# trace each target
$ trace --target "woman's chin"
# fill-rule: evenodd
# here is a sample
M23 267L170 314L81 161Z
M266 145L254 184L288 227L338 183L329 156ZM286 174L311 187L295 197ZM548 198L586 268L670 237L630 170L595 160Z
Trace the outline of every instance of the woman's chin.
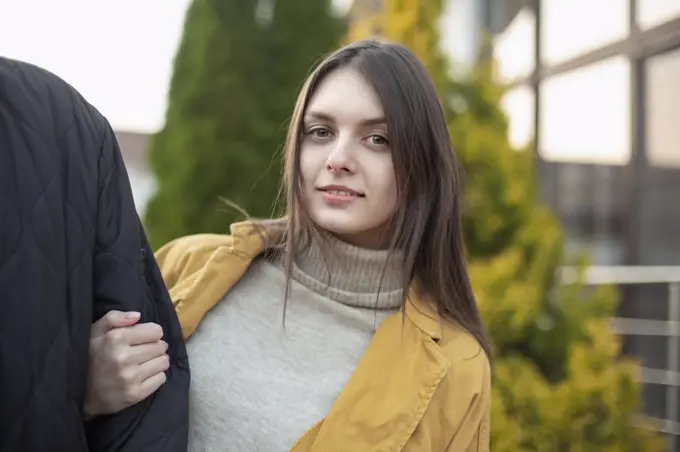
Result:
M357 221L352 221L347 219L337 218L331 218L325 217L314 221L319 228L332 234L341 237L359 235L366 230L357 225Z

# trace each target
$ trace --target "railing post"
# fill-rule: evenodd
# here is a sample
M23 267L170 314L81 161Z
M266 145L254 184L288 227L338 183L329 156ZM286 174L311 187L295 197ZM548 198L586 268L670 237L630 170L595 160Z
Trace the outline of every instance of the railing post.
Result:
M676 376L680 370L680 346L678 334L678 325L680 321L680 283L671 281L668 285L668 319L671 323L672 327L670 333L667 337L668 343L667 358L668 370L671 375ZM667 400L666 401L666 418L667 426L666 431L669 432L669 450L675 452L678 443L678 439L676 435L675 428L678 424L678 385L669 381L666 387Z

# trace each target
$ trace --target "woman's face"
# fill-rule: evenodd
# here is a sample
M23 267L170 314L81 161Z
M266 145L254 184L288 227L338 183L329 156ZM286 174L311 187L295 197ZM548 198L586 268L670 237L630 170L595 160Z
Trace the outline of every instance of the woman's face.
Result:
M376 248L386 245L388 226L397 206L397 187L387 129L383 108L374 90L355 70L344 68L331 72L319 85L309 102L305 112L300 155L300 171L303 183L304 201L313 221L321 228L330 232L347 242L364 247Z

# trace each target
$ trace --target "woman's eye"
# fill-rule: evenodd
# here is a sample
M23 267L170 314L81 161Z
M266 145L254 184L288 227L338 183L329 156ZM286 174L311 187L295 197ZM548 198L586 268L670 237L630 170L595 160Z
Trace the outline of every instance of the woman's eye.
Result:
M368 138L372 145L383 146L388 144L388 142L386 138L380 135L372 135Z
M330 131L324 128L317 128L312 130L308 133L313 136L319 138L327 138L331 135Z

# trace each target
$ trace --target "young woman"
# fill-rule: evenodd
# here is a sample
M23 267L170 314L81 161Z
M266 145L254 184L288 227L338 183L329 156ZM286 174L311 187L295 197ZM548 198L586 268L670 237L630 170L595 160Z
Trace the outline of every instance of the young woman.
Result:
M480 452L489 450L490 352L468 277L460 221L460 194L458 170L438 97L423 66L406 47L364 40L338 50L319 65L306 82L295 108L286 145L286 178L288 213L285 219L234 223L231 235L197 235L178 239L161 248L156 256L182 326L192 369L190 451L405 451ZM129 362L116 368L128 374L127 385L141 383L132 376L141 363ZM101 363L121 354L109 351L110 356L95 356ZM135 356L131 347L125 356Z

